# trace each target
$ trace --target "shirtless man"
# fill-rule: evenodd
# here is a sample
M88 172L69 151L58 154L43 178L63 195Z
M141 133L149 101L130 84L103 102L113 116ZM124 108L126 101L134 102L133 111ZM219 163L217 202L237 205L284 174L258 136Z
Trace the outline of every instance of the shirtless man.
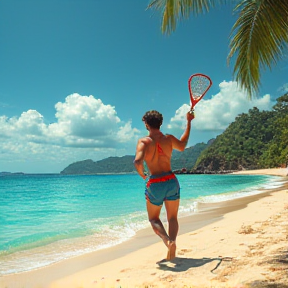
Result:
M148 178L145 191L148 217L154 231L161 238L168 249L167 260L172 260L176 255L176 239L178 232L178 219L177 219L180 197L180 188L178 180L172 172L171 165L171 160L172 150L176 149L182 152L185 148L189 138L191 126L191 122L195 115L189 111L186 116L187 122L186 128L180 140L172 135L165 135L159 130L163 120L162 114L154 110L145 113L142 119L144 121L146 128L149 132L149 136L139 139L136 150L136 154L134 162L135 167L138 173L144 180ZM165 203L168 223L168 235L159 217L163 203ZM148 168L149 176L147 176L144 170L144 160Z

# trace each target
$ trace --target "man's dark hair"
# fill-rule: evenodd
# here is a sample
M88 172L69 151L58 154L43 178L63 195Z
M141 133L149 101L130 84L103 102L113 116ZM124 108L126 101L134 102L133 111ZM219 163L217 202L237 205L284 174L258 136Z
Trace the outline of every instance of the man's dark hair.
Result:
M151 128L158 129L160 129L160 125L161 126L163 121L163 117L162 114L155 110L149 110L151 111L147 111L142 118L142 122L143 121L148 124Z

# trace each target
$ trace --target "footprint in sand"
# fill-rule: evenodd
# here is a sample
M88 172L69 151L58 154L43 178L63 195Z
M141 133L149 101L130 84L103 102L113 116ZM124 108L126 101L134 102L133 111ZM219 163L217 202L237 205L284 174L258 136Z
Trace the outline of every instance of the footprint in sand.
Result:
M132 270L131 268L125 268L127 269L123 269L119 272L122 273Z
M177 253L180 255L185 255L183 254L188 253L192 251L192 249L182 249Z

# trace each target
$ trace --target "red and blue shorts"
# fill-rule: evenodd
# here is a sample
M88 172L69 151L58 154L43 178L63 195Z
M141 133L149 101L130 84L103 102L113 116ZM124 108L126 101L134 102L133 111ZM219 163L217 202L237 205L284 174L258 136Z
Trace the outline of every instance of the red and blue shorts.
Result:
M146 183L145 194L147 200L151 203L155 205L159 206L163 205L163 202L167 200L170 201L176 200L180 199L180 186L178 181L175 175L171 171L158 175L151 175L149 178L148 182Z

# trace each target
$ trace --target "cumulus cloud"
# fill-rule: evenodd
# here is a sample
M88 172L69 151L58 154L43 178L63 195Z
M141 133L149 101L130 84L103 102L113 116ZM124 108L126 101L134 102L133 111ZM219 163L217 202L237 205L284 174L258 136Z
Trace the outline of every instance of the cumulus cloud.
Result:
M119 156L126 155L128 150L134 147L140 131L132 127L131 120L127 122L121 121L114 107L108 104L104 104L100 99L97 99L92 96L82 96L76 93L66 97L65 102L58 102L55 106L56 111L55 115L56 119L55 123L47 124L45 117L35 110L29 110L24 112L18 117L14 117L0 116L0 137L1 141L0 154L0 163L5 163L5 169L9 169L11 163L10 172L15 166L20 167L17 171L24 167L22 171L29 172L40 172L35 170L27 171L27 167L41 167L41 172L49 172L58 171L64 168L71 163L84 159L101 159L112 155ZM48 163L49 167L45 167Z
M73 94L65 98L65 103L59 102L55 105L56 111L57 109L56 117L58 121L57 125L61 128L64 133L76 136L81 138L94 139L111 134L112 131L115 131L120 120L116 113L115 109L110 105L104 105L100 99L96 99L92 96L81 96L78 94Z
M66 147L92 147L96 148L103 147L114 147L119 143L129 142L136 137L138 130L132 127L130 122L126 123L122 123L116 112L114 107L110 105L105 105L102 101L91 96L82 96L76 93L66 97L65 102L59 102L55 105L57 122L50 124L45 124L43 116L38 112L34 110L30 110L23 112L19 118L15 117L9 118L5 116L0 116L0 125L2 137L12 137L10 138L25 140L29 142L56 145Z
M247 113L250 108L257 107L261 110L270 110L272 106L270 95L267 94L258 99L248 100L247 95L238 87L237 82L232 81L228 82L224 81L219 84L220 91L210 99L205 99L205 97L199 102L195 108L195 113L196 117L193 121L193 128L199 130L222 131L226 129L230 123L234 121L236 116L242 113ZM183 129L186 123L185 118L186 113L190 109L189 105L185 104L176 111L175 116L171 118L168 128L174 130Z

